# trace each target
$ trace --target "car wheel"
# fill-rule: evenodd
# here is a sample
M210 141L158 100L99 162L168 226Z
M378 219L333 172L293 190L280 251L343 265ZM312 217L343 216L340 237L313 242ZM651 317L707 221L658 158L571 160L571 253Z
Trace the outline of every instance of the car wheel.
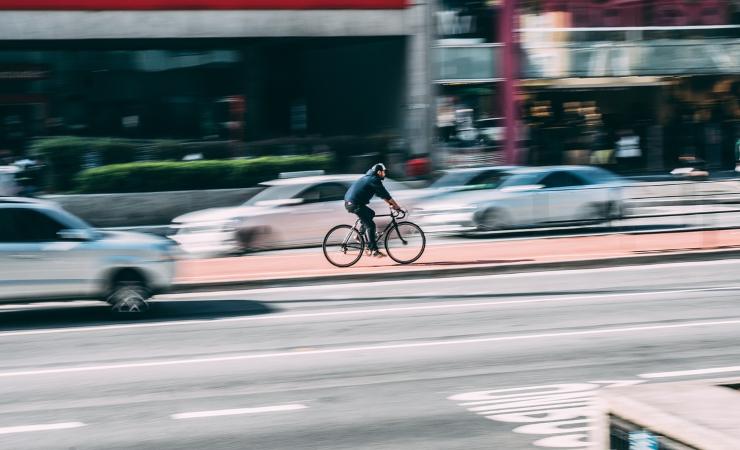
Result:
M504 217L503 212L497 209L491 208L483 211L479 216L477 220L477 227L479 231L497 231L506 228L506 221Z
M127 314L136 315L146 313L150 308L148 301L150 294L144 282L140 277L128 273L126 276L120 277L114 282L111 291L106 300L111 306L111 310L114 314L121 315Z
M608 216L610 220L622 220L625 215L625 209L624 204L618 201L613 201L609 203L608 212Z
M607 221L610 207L609 204L591 204L585 207L580 219L584 222L591 223L601 223Z
M268 227L255 227L257 228L243 229L237 233L237 241L240 247L240 253L251 253L265 250L269 248L267 244L271 231Z

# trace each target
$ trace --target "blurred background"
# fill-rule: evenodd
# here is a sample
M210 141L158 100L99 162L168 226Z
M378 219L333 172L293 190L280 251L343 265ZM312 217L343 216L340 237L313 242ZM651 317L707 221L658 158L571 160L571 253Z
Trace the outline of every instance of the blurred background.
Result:
M740 375L737 265L740 241L740 0L0 0L0 342L0 448L221 449L381 449L658 448L740 449L738 378L702 386L641 386L611 400L610 411L596 409L591 397L653 380L695 381L711 374ZM343 201L350 185L378 161L390 168L384 185L428 235L413 234L423 256L408 267L368 257L346 270L329 265L330 251L317 249L335 225L354 222ZM378 199L369 205L382 215L387 205Z
M0 20L0 159L6 164L46 167L43 180L33 180L36 189L48 192L111 190L84 185L77 177L81 171L109 164L165 160L254 158L259 156L332 154L334 171L361 172L374 160L389 161L394 178L425 178L438 169L481 164L590 164L629 174L665 173L698 159L711 171L734 170L740 133L740 4L735 0L690 1L686 0L522 0L515 2L472 0L444 0L420 3L403 0L287 1L270 2L213 0L148 2L69 0L2 0ZM226 187L216 181L193 187ZM85 9L110 10L93 14Z

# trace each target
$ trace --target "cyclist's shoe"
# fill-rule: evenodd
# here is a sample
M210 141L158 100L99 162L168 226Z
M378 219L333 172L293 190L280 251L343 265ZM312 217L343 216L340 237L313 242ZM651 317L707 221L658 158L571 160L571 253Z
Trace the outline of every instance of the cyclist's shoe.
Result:
M372 254L371 256L378 258L383 258L387 256L387 255L379 250L375 250Z

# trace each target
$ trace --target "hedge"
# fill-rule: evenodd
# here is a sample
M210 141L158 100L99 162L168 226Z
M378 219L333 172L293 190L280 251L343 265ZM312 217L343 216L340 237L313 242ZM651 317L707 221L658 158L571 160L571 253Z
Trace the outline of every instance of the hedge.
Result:
M323 155L266 157L238 160L223 160L180 162L148 162L117 164L85 170L76 179L76 190L81 193L102 193L145 192L202 189L240 188L253 186L261 182L277 178L280 172L315 170L331 170L333 163L331 156Z
M47 182L48 188L55 191L67 191L73 189L75 176L83 170L86 165L103 166L113 164L127 163L144 160L181 160L186 154L201 153L205 159L220 159L234 156L228 142L188 142L172 140L141 140L61 136L39 139L31 146L31 154L44 160L48 167Z

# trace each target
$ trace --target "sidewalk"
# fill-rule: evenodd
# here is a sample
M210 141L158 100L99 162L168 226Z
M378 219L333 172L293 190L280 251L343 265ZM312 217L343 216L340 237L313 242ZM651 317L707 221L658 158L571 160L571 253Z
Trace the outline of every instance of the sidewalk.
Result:
M354 267L342 269L334 267L326 261L320 248L296 254L255 254L241 257L182 261L178 267L178 290L234 285L250 286L318 281L375 280L420 276L441 276L466 273L497 273L581 267L595 267L723 257L740 256L740 229L641 234L621 234L594 236L498 241L471 242L462 244L435 244L433 236L428 238L426 251L419 261L408 266L398 265L388 258L378 259L363 257Z

